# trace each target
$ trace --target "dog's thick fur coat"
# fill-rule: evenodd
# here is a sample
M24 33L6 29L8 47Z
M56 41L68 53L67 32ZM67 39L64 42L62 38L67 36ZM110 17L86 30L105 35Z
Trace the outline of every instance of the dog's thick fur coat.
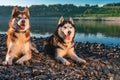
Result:
M67 55L68 56L72 59L80 63L81 63L85 64L86 62L86 61L82 59L77 56L74 50L74 44L75 28L74 23L72 18L70 17L68 21L65 21L63 17L61 17L58 23L58 25L57 29L53 35L47 38L44 42L44 46L46 50L47 53L51 55L53 55L56 57L54 58L61 62L65 65L70 65L70 62L64 58L63 57Z
M19 10L17 6L15 6L12 11L12 15L11 18L9 22L9 28L7 34L8 35L7 38L7 53L5 61L2 63L5 65L12 65L13 63L13 61L17 60L16 63L21 64L22 64L26 61L30 60L32 57L32 50L33 50L38 53L38 52L34 45L31 41L30 32L30 27L29 18L30 16L28 7L24 7L26 8L22 11Z

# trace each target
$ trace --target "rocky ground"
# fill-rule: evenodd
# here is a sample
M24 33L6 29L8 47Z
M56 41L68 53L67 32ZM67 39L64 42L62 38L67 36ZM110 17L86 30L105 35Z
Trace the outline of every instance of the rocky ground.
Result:
M44 53L43 42L44 39L42 38L32 38L33 42L37 45L37 47L40 52L39 54L33 54L33 59L28 62L24 65L15 65L15 64L11 66L3 66L1 62L5 60L6 50L7 52L6 43L6 35L4 34L0 34L0 80L40 80L38 79L47 80L45 79L54 80L93 80L120 80L120 46L105 46L104 44L90 43L89 42L83 43L78 42L75 44L75 48L78 56L85 59L87 62L88 63L84 66L77 63L67 57L71 64L70 66L64 66L63 64L59 63L48 55Z

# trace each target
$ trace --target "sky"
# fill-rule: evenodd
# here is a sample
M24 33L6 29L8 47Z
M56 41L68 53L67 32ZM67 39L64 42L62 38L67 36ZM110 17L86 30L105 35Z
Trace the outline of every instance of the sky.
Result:
M14 5L22 6L26 6L37 5L46 4L44 5L57 4L73 4L77 6L83 5L82 6L86 4L95 5L97 4L101 6L108 3L115 3L120 2L120 0L0 0L0 5L2 5L9 6L7 5L12 6L16 6Z

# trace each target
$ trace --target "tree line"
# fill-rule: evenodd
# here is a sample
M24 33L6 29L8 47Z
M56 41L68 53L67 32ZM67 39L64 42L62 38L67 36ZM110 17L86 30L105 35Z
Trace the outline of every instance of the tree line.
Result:
M100 7L97 5L91 5L87 4L84 6L76 6L72 4L63 4L65 5L60 4L48 5L49 6L42 4L44 5L33 5L29 7L31 16L40 16L49 17L53 16L55 17L63 15L64 16L77 16L84 17L88 16L87 17L91 16L96 17L100 17L115 16L120 16L120 3L109 3L111 4L106 4L101 7ZM0 16L10 16L11 14L11 13L13 6L0 6ZM23 7L18 7L21 9L23 9Z

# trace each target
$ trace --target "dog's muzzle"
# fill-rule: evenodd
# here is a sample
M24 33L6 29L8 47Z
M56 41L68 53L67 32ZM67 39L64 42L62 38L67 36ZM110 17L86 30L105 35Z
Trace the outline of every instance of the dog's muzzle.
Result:
M68 31L68 35L72 34L71 33L71 31Z

